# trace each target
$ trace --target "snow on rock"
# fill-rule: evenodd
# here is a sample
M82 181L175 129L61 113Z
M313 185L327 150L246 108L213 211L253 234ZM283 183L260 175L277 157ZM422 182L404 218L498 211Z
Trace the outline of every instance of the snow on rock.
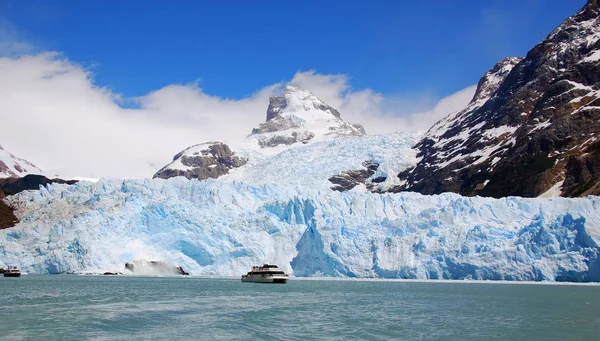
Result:
M364 128L357 124L352 124L344 121L339 112L319 99L309 91L286 85L283 96L271 96L267 114L267 120L252 130L249 138L256 141L260 148L276 147L282 145L288 146L298 143L305 144L311 142L330 140L337 137L365 135Z
M241 275L253 265L268 261L276 263L296 276L317 276L518 280L599 281L600 199L596 197L540 199L463 197L453 194L426 196L415 193L383 194L311 190L273 185L254 185L210 179L203 182L178 177L166 180L101 180L97 183L81 182L71 186L52 184L39 191L29 191L7 198L21 221L16 227L0 231L0 265L19 264L28 273L97 272L122 270L126 262L142 259L181 265L193 275Z
M7 151L0 145L0 178L21 177L28 174L43 174L42 170L37 167L28 161L17 157Z
M219 142L208 142L201 144L192 146L175 155L172 162L160 169L154 176L154 178L161 178L165 179L178 176L203 180L210 178L216 178L228 173L230 169L243 166L247 160L236 155L236 153L231 151L230 147L226 144Z
M337 110L323 102L309 91L286 85L283 96L271 97L267 112L267 121L253 129L252 133L241 141L237 141L234 152L227 144L220 142L208 142L190 147L175 155L172 162L166 165L153 176L157 178L168 178L178 176L184 176L190 179L197 179L218 178L230 173L237 174L232 178L239 178L240 174L253 172L247 168L267 165L272 162L268 158L274 156L274 162L284 159L288 154L281 156L277 155L291 149L300 148L317 143L327 142L341 138L347 138L366 135L363 127L357 124L345 122ZM292 168L297 162L302 169L303 163L307 159L299 159L281 166ZM319 158L325 151L320 147L315 147L320 154L315 157ZM361 143L366 144L372 142L367 139ZM349 147L353 147L358 144L354 142ZM285 173L295 172L291 169ZM297 154L306 155L303 151ZM320 180L326 181L327 177ZM334 157L329 153L328 157Z
M551 198L560 197L561 191L561 186L563 185L564 181L559 181L549 189L538 197L543 198Z
M582 62L593 62L600 61L600 50L595 50L597 51L594 51L582 60Z
M474 97L467 107L442 119L432 127L416 145L420 162L414 167L399 174L402 184L391 191L415 191L425 194L437 194L449 191L470 196L477 195L498 197L513 196L536 197L544 193L557 182L564 181L561 196L583 196L600 193L599 170L600 151L597 147L577 148L591 134L597 137L600 133L600 91L598 85L600 38L600 8L598 0L589 0L583 8L558 26L549 36L531 49L525 58L504 58L481 78Z
M506 57L487 72L484 75L479 81L475 95L471 102L480 106L484 104L493 94L515 65L524 59L520 57Z

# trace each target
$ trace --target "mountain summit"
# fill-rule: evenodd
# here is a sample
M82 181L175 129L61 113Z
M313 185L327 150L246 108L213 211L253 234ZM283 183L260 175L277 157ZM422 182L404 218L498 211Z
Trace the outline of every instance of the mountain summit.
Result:
M291 145L297 143L307 143L311 141L323 140L345 136L358 136L365 135L364 129L361 125L348 123L342 119L339 111L322 101L309 91L286 85L283 96L274 96L270 98L266 121L252 130L250 137L254 137L261 148L273 147L281 145Z
M525 58L507 58L497 64L480 81L475 96L466 108L439 121L430 129L416 146L420 160L416 166L398 174L402 184L393 191L414 191L426 194L435 194L446 192L497 197L512 196L534 197L539 196L580 196L600 193L600 81L600 25L598 0L590 0L580 11L567 19L529 52Z

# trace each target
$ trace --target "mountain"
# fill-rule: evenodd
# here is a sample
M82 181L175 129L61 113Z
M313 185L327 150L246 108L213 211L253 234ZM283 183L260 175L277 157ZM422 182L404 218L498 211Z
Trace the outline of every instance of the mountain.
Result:
M17 177L2 179L0 179L0 190L4 192L7 195L14 195L23 191L28 190L37 190L49 184L55 183L66 184L73 184L78 182L80 180L76 180L70 179L65 180L58 178L50 179L42 175L33 174L29 174L22 177Z
M230 170L244 166L248 161L248 157L260 159L262 155L273 155L294 147L311 143L330 140L343 137L364 136L365 132L361 125L348 123L342 119L340 113L335 109L322 101L309 91L286 85L282 96L274 96L270 98L265 122L254 128L249 136L243 141L241 150L234 151L225 143L216 141L204 143L190 147L175 155L172 162L160 169L153 177L166 179L177 176L184 176L190 179L204 180L210 178L218 178L230 172Z
M172 162L160 169L153 177L165 179L178 176L184 176L191 179L205 180L209 178L217 178L228 173L230 169L239 167L245 164L247 160L237 156L231 150L229 146L220 142L209 142L192 146L175 155Z
M17 157L7 151L0 145L0 178L18 177L23 176L27 174L42 174L43 172L37 167L28 161Z
M505 58L483 76L473 99L466 108L443 119L434 125L416 145L420 160L417 165L398 174L401 184L391 191L414 191L426 194L453 192L469 196L475 195L496 197L515 196L530 197L559 195L573 197L600 193L600 73L600 25L598 0L589 0L585 6L573 16L567 19L529 52L525 58Z
M256 140L260 148L276 147L282 145L288 146L293 144L327 140L335 137L360 136L365 135L365 130L361 125L348 123L343 120L337 110L322 101L309 91L286 85L283 96L275 96L270 98L266 121L253 129L250 136Z
M30 174L42 174L43 172L37 167L28 161L17 157L7 151L0 145L0 229L11 227L17 224L18 220L14 214L13 209L5 204L3 199L8 195L14 194L13 188L8 188L7 184L18 180L24 176L35 176ZM40 188L38 184L35 188L36 189Z
M408 133L365 135L358 126L342 121L340 113L305 90L290 88L270 100L266 121L255 128L236 151L221 142L209 142L186 149L161 171L167 179L81 181L72 185L52 183L6 197L3 201L9 209L4 221L15 226L0 230L0 265L16 264L29 273L98 273L119 271L134 274L125 268L125 263L180 265L193 275L239 275L255 264L272 261L296 276L561 281L600 281L600 199L596 196L577 198L468 197L453 193L434 195L407 192L393 193L400 188L426 182L433 193L438 190L436 183L456 174L464 178L453 185L459 191L463 183L481 173L487 175L481 187L465 194L480 194L495 187L494 195L535 186L537 168L526 163L528 154L550 169L565 161L563 192L576 173L583 178L594 175L594 150L583 134L596 131L598 123L593 100L598 88L594 50L584 42L593 42L597 4L593 2L547 39L553 40L524 58L506 58L484 75L469 107L441 121L424 136ZM432 167L430 174L409 184L409 177ZM549 163L537 154L546 152L557 160L568 156L568 160ZM507 173L503 181L498 167L512 168L526 174ZM505 189L496 187L508 180L518 183ZM470 173L451 163L462 162L461 167L474 167ZM574 45L583 48L565 54ZM519 148L531 148L532 154L526 153ZM554 138L569 133L570 138Z

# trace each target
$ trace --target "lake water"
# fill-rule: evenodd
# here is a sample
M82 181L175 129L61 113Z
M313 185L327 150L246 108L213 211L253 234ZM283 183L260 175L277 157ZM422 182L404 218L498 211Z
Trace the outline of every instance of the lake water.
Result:
M0 340L250 340L387 340L596 340L600 338L600 286L560 285L390 281L292 280L286 285L243 283L236 279L178 278L111 276L89 276L47 275L16 278L0 278L2 305L0 312Z

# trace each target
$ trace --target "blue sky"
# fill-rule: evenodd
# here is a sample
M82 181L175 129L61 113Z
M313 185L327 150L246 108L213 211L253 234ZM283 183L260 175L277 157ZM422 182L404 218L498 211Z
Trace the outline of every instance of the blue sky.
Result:
M476 82L494 63L508 55L523 55L563 20L585 4L583 0L506 0L462 1L438 0L408 1L183 1L0 1L1 19L23 40L29 41L39 51L47 50L60 51L70 60L92 68L96 85L106 86L126 97L141 96L167 85L176 83L185 84L199 80L204 92L226 98L243 98L268 85L289 79L298 71L316 70L319 74L344 74L350 77L350 83L353 89L368 88L383 94L428 94L439 99Z
M264 119L270 96L279 93L286 83L305 88L339 111L345 121L362 124L368 134L425 131L441 118L464 107L472 98L478 79L498 61L507 56L522 56L560 23L584 5L585 0L502 0L340 1L196 1L88 0L68 1L0 0L0 121L5 126L0 143L6 150L30 161L53 176L114 177L150 177L184 148L208 141L224 141L234 149L244 145L244 138Z

